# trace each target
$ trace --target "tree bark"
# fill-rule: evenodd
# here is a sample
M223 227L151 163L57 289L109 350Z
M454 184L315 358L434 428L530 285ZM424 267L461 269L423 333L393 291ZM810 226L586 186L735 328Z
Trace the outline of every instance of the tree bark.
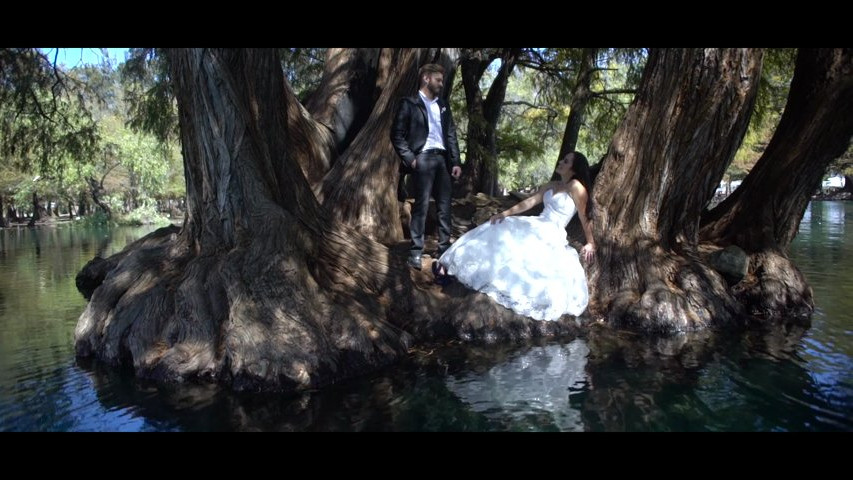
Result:
M496 129L504 99L509 78L523 50L516 48L502 50L498 55L489 55L482 49L464 50L460 61L462 80L465 91L468 117L466 161L463 167L463 179L460 186L453 194L458 197L480 192L493 196L498 195L498 178ZM493 60L500 57L501 65L484 100L479 84L484 73Z
M274 50L183 49L168 51L178 106L187 186L187 213L179 234L164 228L129 246L117 256L91 261L77 279L92 296L75 329L75 347L79 356L93 356L109 363L132 365L139 376L178 381L193 378L218 381L237 389L295 390L316 387L375 369L404 355L414 335L422 339L458 338L486 342L578 333L574 322L539 322L519 316L456 284L453 294L443 295L428 273L409 270L403 249L391 256L388 249L337 220L317 202L295 158L294 126L282 112L292 107Z
M398 49L382 53L382 73L376 81L382 85L377 87L380 94L365 125L325 177L322 192L318 197L333 219L351 226L363 234L383 244L393 244L403 239L397 194L399 159L391 143L389 134L398 102L402 96L414 95L417 89L417 72L420 65L431 62L453 63L449 59L453 52L434 52L428 49Z
M401 96L413 94L417 84L417 71L423 52L417 49L399 49L390 53L389 63L396 67L382 79L385 86L364 127L325 177L321 193L318 197L333 219L349 225L368 237L388 245L402 240L403 232L399 217L399 207L397 197L397 186L399 161L390 141L389 133L394 117L396 103Z
M239 389L299 389L322 385L392 361L405 353L410 337L387 321L402 316L394 309L406 306L405 298L395 303L389 299L393 285L388 278L406 271L402 261L394 268L388 265L387 251L331 218L316 201L287 141L294 135L281 112L285 104L285 88L274 50L193 49L168 51L178 103L187 186L188 209L181 235L164 237L154 246L135 249L107 274L80 319L75 334L77 353L115 363L131 363L140 375L174 379L196 377L220 379ZM372 250L369 265L360 256L364 246Z
M853 49L800 49L787 103L778 127L764 153L737 190L703 218L702 239L720 246L737 245L750 255L749 275L734 288L735 295L753 314L773 318L788 316L806 319L813 310L812 292L799 270L788 259L787 253L812 194L818 188L827 166L847 150L853 131L853 59Z
M376 49L335 49L327 49L323 78L317 89L306 101L306 107L300 103L289 85L285 81L288 127L291 132L290 143L295 146L292 154L315 193L319 195L324 177L335 162L339 153L344 151L364 122L373 105L372 92L377 74L378 53Z
M762 51L750 49L668 49L651 51L637 95L614 137L597 179L593 195L596 205L594 234L597 246L597 258L589 270L590 280L591 312L606 318L609 323L648 332L673 332L736 324L743 310L730 294L724 281L698 254L699 217L744 136L755 97L762 57Z
M580 128L582 125L585 117L586 109L592 97L591 83L593 74L596 66L596 58L599 50L595 48L585 48L583 51L576 82L575 87L572 93L572 100L569 115L563 137L560 150L558 157L558 161L566 154L575 150L577 143Z
M319 87L305 102L305 108L314 120L324 125L331 132L334 143L334 151L343 153L366 122L378 97L375 93L379 71L381 53L383 49L352 49L330 48L326 54L323 78Z
M333 219L346 223L372 239L385 243L392 243L402 240L403 235L396 192L398 161L387 134L394 113L393 106L401 95L414 93L417 87L415 76L418 65L430 61L453 65L454 49L401 50L397 49L329 49L322 83L308 101L307 108L302 106L285 83L285 96L290 134L289 144L293 146L291 153L299 164L317 199L331 215Z

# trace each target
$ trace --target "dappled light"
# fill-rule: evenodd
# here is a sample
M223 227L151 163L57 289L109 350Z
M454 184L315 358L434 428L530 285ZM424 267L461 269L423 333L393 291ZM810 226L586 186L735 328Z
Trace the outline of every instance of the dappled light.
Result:
M53 122L53 129L16 122L0 144L10 161L0 168L0 228L82 221L91 224L180 220L113 255L100 252L77 276L77 286L89 302L78 321L74 340L78 355L132 367L138 376L171 381L194 379L224 383L237 390L296 390L322 386L399 361L415 343L453 338L476 345L579 336L593 325L654 335L749 327L789 315L807 326L815 304L808 284L786 253L808 199L830 162L848 148L852 124L840 113L851 109L850 54L846 49L798 49L795 58L759 49L397 49L375 48L287 49L139 49L129 49L125 64L56 68L36 49L2 49L0 56L10 67L0 91L7 112ZM426 219L428 252L406 264L407 222L412 214L398 155L388 138L398 104L417 90L419 66L437 62L447 73L444 99L458 121L466 175L454 183L453 236L469 232L458 245L460 259L511 244L486 261L450 264L450 275L473 280L452 282L434 276L436 217ZM581 250L587 264L578 264L577 228L551 225L536 223L554 213L506 219L503 229L480 227L494 212L534 191L528 166L578 146L598 157L589 189L594 230ZM728 198L715 198L741 145L766 139L770 120L748 130L756 102L776 108L786 94L788 101L770 144ZM765 55L770 61L775 104L759 93ZM41 150L29 148L46 134L55 141ZM787 65L796 60L789 91L784 86ZM525 190L494 199L511 184ZM40 272L39 289L51 281ZM500 277L495 292L486 285Z

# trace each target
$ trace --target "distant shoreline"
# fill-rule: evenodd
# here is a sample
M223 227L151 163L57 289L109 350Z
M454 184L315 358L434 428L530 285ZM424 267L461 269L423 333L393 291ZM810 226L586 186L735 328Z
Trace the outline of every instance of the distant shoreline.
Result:
M849 192L841 191L836 192L822 193L811 196L811 200L830 201L848 201L853 200L853 193Z

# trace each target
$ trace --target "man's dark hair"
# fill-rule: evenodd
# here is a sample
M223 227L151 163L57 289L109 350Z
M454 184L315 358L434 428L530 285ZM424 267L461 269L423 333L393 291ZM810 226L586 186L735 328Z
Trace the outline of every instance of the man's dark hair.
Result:
M440 73L443 75L445 72L445 68L438 64L430 63L424 65L420 67L418 72L419 84L422 85L424 84L423 79L423 75L428 74Z

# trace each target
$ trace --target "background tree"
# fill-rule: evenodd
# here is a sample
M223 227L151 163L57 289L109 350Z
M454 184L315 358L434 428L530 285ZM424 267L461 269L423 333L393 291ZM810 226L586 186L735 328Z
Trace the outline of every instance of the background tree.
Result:
M853 193L853 142L852 142L845 153L832 162L828 168L828 173L843 175L845 179L844 191Z
M595 234L598 249L597 260L590 269L592 309L615 325L625 325L640 330L666 332L734 324L743 309L728 292L723 278L707 265L698 254L699 217L744 136L758 84L762 52L750 49L705 50L701 49L651 50L636 97L614 137L608 154L604 159L593 193L596 205Z
M723 179L728 185L728 189L724 192L727 196L731 191L730 182L744 179L766 149L769 141L777 127L783 112L788 95L796 57L796 49L767 49L763 60L760 81L755 106L746 135L733 160L727 169Z
M646 54L644 49L526 49L525 54L519 61L520 72L510 83L498 132L498 144L501 184L514 189L535 187L549 180L555 161L565 152L574 149L584 152L593 163L604 156L614 131L623 117L639 82Z
M522 48L505 48L503 49L463 49L460 57L461 77L465 93L467 112L466 160L463 166L463 175L460 185L454 189L454 196L464 196L472 192L480 192L490 195L498 195L498 169L496 129L506 93L508 83L516 63L522 54ZM491 63L497 59L501 60L496 74L484 98L480 86L483 75Z
M775 317L786 314L807 317L813 309L812 291L799 271L788 259L787 253L811 196L818 189L827 166L849 149L853 127L853 74L853 49L800 49L784 113L764 154L737 190L703 218L702 239L721 245L737 245L750 255L749 277L734 288L735 294L751 313Z

